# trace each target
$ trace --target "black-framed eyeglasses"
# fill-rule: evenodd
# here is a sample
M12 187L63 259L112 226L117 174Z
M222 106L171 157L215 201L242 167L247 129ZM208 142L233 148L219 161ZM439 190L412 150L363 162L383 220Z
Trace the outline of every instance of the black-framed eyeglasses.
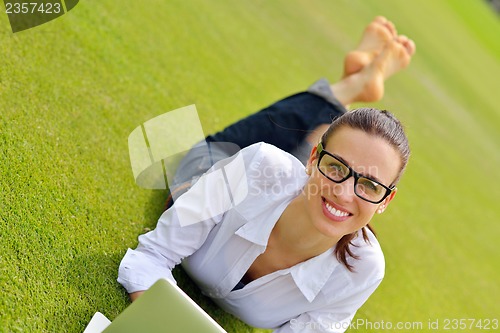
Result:
M354 193L362 199L371 203L377 204L381 202L395 189L395 185L388 187L375 180L356 172L338 157L324 150L322 143L318 143L317 150L319 157L317 167L321 174L330 180L335 183L341 183L353 176L354 178Z

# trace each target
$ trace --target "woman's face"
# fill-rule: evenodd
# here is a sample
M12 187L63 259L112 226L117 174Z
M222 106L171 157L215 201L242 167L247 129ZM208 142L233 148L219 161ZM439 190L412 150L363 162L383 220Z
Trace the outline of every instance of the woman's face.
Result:
M308 161L307 170L311 175L305 189L308 212L314 226L319 232L328 237L338 238L356 231L368 224L375 212L384 210L395 195L395 190L379 204L374 204L364 200L356 195L354 191L354 176L341 183L335 183L324 176L317 168L318 158L315 147ZM323 149L340 158L357 173L375 180L386 186L391 185L398 175L401 165L400 157L397 151L384 139L368 134L363 131L344 126L334 132Z

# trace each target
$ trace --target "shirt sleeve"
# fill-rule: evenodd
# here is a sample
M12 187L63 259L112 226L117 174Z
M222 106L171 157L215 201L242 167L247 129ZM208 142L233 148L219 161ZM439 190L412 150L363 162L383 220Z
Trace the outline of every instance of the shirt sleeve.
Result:
M192 254L202 246L213 227L223 219L225 213L244 199L248 194L248 181L246 177L246 171L251 163L258 159L260 144L256 144L242 150L232 157L218 162L206 173L185 193L176 200L171 208L164 212L160 218L155 229L147 234L139 236L139 244L135 250L128 249L120 264L118 274L118 282L124 286L128 293L146 290L160 278L165 278L175 282L171 270L186 257Z
M312 311L302 314L296 318L292 319L274 331L274 333L328 333L341 333L350 328L355 328L356 324L352 322L357 310L364 304L370 295L374 292L383 279L381 278L374 281L369 285L353 293L349 293L349 296L338 301L333 304L316 311Z

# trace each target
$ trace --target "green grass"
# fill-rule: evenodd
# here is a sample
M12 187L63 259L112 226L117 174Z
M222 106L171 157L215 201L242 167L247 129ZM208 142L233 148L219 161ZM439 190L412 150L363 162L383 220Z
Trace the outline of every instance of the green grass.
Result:
M350 0L294 2L286 1L168 1L126 2L86 0L66 15L45 25L12 35L6 15L0 13L0 332L81 332L96 310L113 319L129 304L125 293L116 282L118 264L127 247L135 247L138 235L153 227L163 205L165 192L144 190L135 186L129 164L127 136L136 126L164 112L196 103L206 134L214 131L284 96L300 90L319 77L338 78L343 54L356 45L363 27L377 14L386 15L396 23L400 31L415 38L418 51L410 68L388 81L386 99L376 104L396 113L407 126L414 154L397 197L387 212L374 221L388 261L385 281L358 313L357 318L378 322L423 322L426 332L428 320L441 320L441 332L445 318L500 318L500 250L496 243L500 230L499 186L496 176L500 162L500 113L498 109L498 78L500 74L500 21L482 1L374 1ZM175 272L181 283L229 332L258 332L223 313L197 293L181 271ZM374 332L361 326L356 332Z

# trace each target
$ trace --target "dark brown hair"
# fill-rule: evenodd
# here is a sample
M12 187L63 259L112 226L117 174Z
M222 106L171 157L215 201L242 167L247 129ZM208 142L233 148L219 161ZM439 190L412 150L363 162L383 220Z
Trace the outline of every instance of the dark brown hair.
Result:
M328 140L335 131L344 126L361 130L371 135L382 138L394 148L399 153L401 165L399 172L396 178L389 186L396 185L400 179L405 169L409 159L410 151L408 140L401 123L389 111L372 108L361 108L347 112L334 120L326 132L322 136L321 141L325 147ZM347 263L347 257L348 255L356 259L360 259L352 251L350 247L357 234L357 232L345 235L339 240L335 249L335 254L338 260L343 264L351 271L353 271L353 266ZM367 226L362 228L363 239L367 242L369 242L368 236L365 228L367 228L375 235L373 228L368 223Z

